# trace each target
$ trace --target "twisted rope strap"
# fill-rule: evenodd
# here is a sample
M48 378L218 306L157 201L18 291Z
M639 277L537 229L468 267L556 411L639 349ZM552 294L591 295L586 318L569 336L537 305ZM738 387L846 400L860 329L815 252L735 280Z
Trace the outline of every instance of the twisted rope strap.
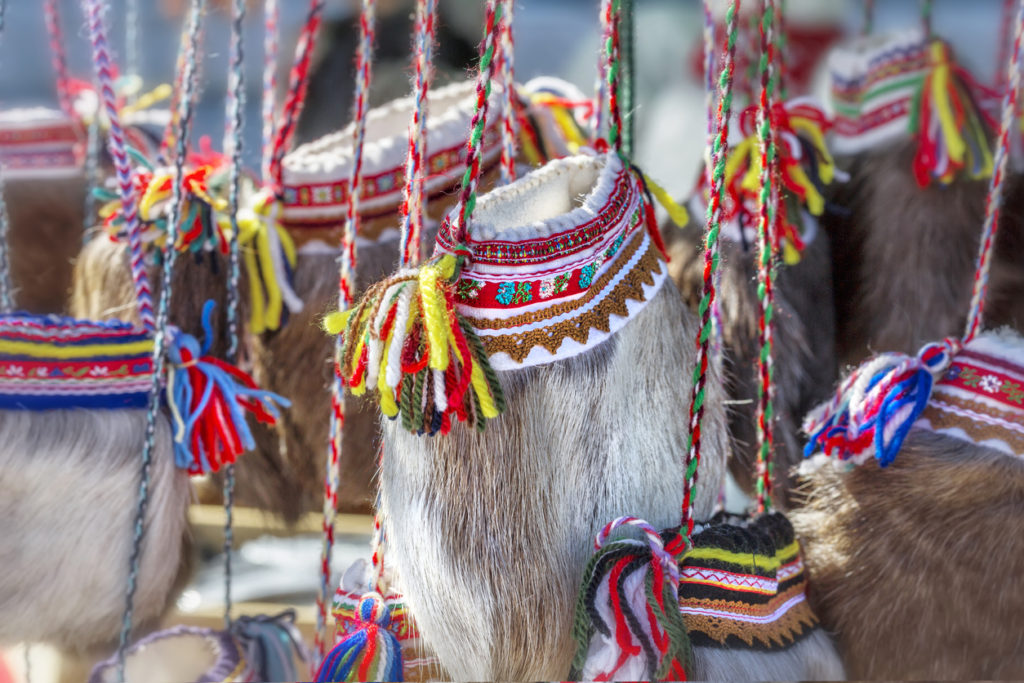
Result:
M964 337L965 344L973 339L982 328L984 300L986 296L1000 213L1004 199L1003 192L1010 149L1010 133L1014 123L1021 80L1020 67L1022 35L1024 31L1024 0L1019 1L1015 23L1015 30L1011 57L1006 76L1009 87L1004 91L1000 132L996 144L993 173L990 182L975 274L973 290Z
M715 104L716 84L715 80L716 58L716 26L710 0L703 0L702 5L704 22L703 29L706 123L706 149L709 154L715 138ZM711 305L712 333L711 349L715 355L721 354L723 326L720 303L716 298ZM707 188L711 188L713 169L710 159L704 159L704 182ZM721 271L716 271L715 289L719 288L721 277Z
M697 357L693 375L693 389L690 410L690 433L685 466L682 516L686 526L687 539L692 534L694 523L693 499L700 457L701 435L708 367L711 330L711 306L715 296L715 274L719 264L718 240L722 218L722 206L725 196L725 163L728 153L729 118L731 114L736 43L740 0L731 0L726 14L727 42L719 84L720 95L716 117L717 136L710 152L713 169L707 213L708 227L705 240L705 263L703 277L703 291L698 310L700 326L696 342Z
M861 35L870 35L873 31L874 5L874 0L862 0L862 24Z
M933 0L920 0L921 16L921 22L923 31L926 38L931 37L933 30L932 22L933 6Z
M502 120L502 147L500 165L502 183L508 183L516 179L515 161L516 157L517 127L516 104L514 93L514 47L513 26L514 0L509 0L500 25L500 70L503 87L502 96L503 107Z
M154 317L152 297L145 263L138 209L133 182L133 173L118 110L113 80L114 67L109 52L104 19L104 0L86 0L87 13L95 74L103 108L109 122L108 144L115 171L129 245L132 276L142 324L151 333L156 329Z
M348 310L354 298L356 267L356 240L360 223L359 206L362 190L363 154L375 35L376 0L362 0L360 19L360 41L357 52L353 119L354 123L353 162L349 182L348 203L346 221L339 258L339 310ZM323 511L323 540L321 552L321 578L317 602L316 665L313 673L329 649L327 613L333 595L330 566L334 540L334 530L340 474L340 463L345 412L342 384L339 379L342 354L341 336L337 336L335 343L335 380L332 386L332 410L330 447L327 462Z
M262 157L261 170L264 183L269 183L271 179L271 168L275 135L276 96L277 84L277 64L279 48L279 17L278 0L264 0L264 39L263 44L264 54L262 78L263 92L261 107L262 131Z
M592 115L592 136L595 141L601 138L604 124L604 112L607 93L606 86L606 60L603 48L599 54L596 77L594 87L594 105ZM611 30L611 26L606 20L606 9L604 5L607 0L602 0L602 6L599 14L601 26L601 41L602 47L606 44L608 36Z
M759 378L757 419L758 441L758 476L756 486L759 513L770 510L773 475L772 453L774 412L773 407L773 360L772 355L775 264L774 256L777 249L777 230L776 219L779 195L776 183L777 174L775 141L772 128L771 114L774 103L775 76L773 66L775 57L774 0L762 0L760 79L761 86L758 115L758 131L760 154L760 187L758 233L759 256L758 273L759 279L758 296L760 301L758 374Z
M69 80L63 33L60 21L57 0L44 0L43 10L45 23L50 45L52 63L56 78L57 94L60 108L67 116L75 116L68 87Z
M779 0L777 10L774 14L776 18L776 46L778 74L776 78L777 84L778 100L784 102L788 100L788 80L789 50L788 35L786 19L788 15L787 10L787 0Z
M172 276L177 254L176 246L178 226L182 211L184 166L193 113L192 106L200 28L200 19L206 0L192 0L188 21L188 39L179 118L181 127L176 138L176 152L174 164L173 194L162 257L163 266L161 294L157 310L154 333L153 370L147 414L138 504L134 525L134 535L129 566L129 580L125 609L117 654L119 681L124 681L125 653L131 633L135 594L145 527L145 516L148 500L148 491L157 417L160 407L160 393L166 354L169 303L172 292ZM103 28L100 16L100 0L90 0L94 42L97 35L102 36ZM103 83L104 91L109 84ZM115 129L111 122L111 133Z
M243 111L245 103L244 56L244 41L243 26L246 8L246 0L234 0L232 10L229 74L229 84L227 98L227 121L224 148L230 159L228 210L231 232L229 240L229 267L227 311L229 342L227 361L233 365L237 364L239 352L239 312L240 254L238 213L244 127ZM224 538L224 558L225 604L224 621L226 630L231 628L232 587L233 509L235 481L235 465L229 462L226 466L223 487L225 515Z
M621 151L622 143L622 119L620 105L621 35L621 0L602 0L601 16L604 33L604 52L605 60L602 72L605 77L605 85L607 89L608 111L608 144L614 151Z
M403 216L400 246L402 268L417 265L422 257L421 237L424 220L424 186L426 171L426 138L427 98L432 78L432 62L436 20L436 0L417 0L417 7L415 29L413 90L415 103L409 133L402 212Z
M13 292L10 270L10 259L8 251L9 241L9 218L4 197L5 193L3 169L0 163L0 312L10 312L14 309ZM5 27L5 0L0 0L0 35Z
M297 44L295 61L290 74L288 91L283 106L282 120L276 131L272 145L268 167L268 181L279 187L281 182L281 167L284 156L291 145L301 112L304 105L310 74L311 58L321 23L325 0L311 0L308 14Z
M475 206L480 176L480 165L482 150L482 136L485 128L495 68L495 53L501 21L508 4L512 0L488 0L485 10L485 36L480 48L479 70L476 88L477 99L475 112L471 121L470 136L467 146L467 166L463 176L458 209L455 214L457 219L455 243L462 247L460 257L465 258L469 249L464 247L468 237L468 225Z

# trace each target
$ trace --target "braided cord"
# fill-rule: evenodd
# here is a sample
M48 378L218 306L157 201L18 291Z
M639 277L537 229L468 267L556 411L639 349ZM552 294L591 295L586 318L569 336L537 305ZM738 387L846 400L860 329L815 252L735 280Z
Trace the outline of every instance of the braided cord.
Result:
M778 0L778 6L775 12L776 24L774 28L776 32L775 37L777 60L776 64L778 71L776 78L778 101L784 102L788 100L788 85L789 49L787 25L787 0Z
M998 66L1007 64L1010 60L1010 52L1015 26L1013 20L1015 8L1015 0L1003 0L1000 25L1001 33L997 50L995 82L996 88L999 92L1006 87L1006 71Z
M603 0L602 9L602 22L604 30L604 39L605 75L608 105L608 143L614 151L621 151L622 143L622 121L620 105L621 35L621 0Z
M160 298L157 310L153 355L153 369L146 420L146 428L142 459L139 494L134 526L134 535L129 566L128 588L125 609L117 654L119 681L124 681L125 653L131 633L135 594L145 528L145 516L148 503L150 474L155 441L156 421L160 408L160 394L166 357L169 303L172 293L173 272L177 254L176 246L179 221L182 213L184 168L193 112L193 101L201 16L206 0L192 0L188 20L188 38L183 83L184 91L180 99L180 129L176 137L172 199L167 226L167 232L162 254L163 267ZM92 0L95 7L99 0Z
M502 96L503 109L502 116L502 148L500 165L502 183L508 183L516 179L516 143L517 139L516 106L514 91L514 41L513 32L514 0L507 0L501 23L500 46L500 62L501 80L503 85Z
M271 167L275 134L276 95L277 87L277 67L279 48L279 11L278 0L264 0L264 39L263 44L264 54L262 80L263 92L261 107L262 129L262 162L261 167L263 182L268 183L271 178Z
M301 112L304 105L310 75L312 54L320 28L325 0L311 0L308 14L297 44L295 60L289 78L289 86L283 106L282 120L276 131L272 145L269 164L269 181L279 187L281 182L281 166L284 156L291 145Z
M863 19L861 31L862 35L869 35L873 33L874 7L874 0L862 0Z
M635 10L633 0L621 0L622 4L620 23L621 46L620 50L621 76L620 94L621 98L621 109L626 113L623 117L621 135L622 141L621 146L622 150L627 157L632 158L634 147L634 116L636 86L635 81Z
M1003 96L1001 125L994 156L994 170L990 182L975 274L974 284L966 328L964 342L969 342L980 332L983 322L983 312L1000 213L1004 199L1003 191L1010 149L1010 134L1014 124L1021 80L1020 67L1022 35L1024 31L1024 0L1019 0L1016 19L1012 52L1007 74L1008 85Z
M14 310L13 289L10 270L9 243L9 218L5 198L4 176L2 164L0 164L0 312L10 312ZM5 26L5 0L0 0L0 35L3 31Z
M509 0L487 0L485 11L485 36L481 44L476 91L477 97L476 106L470 128L470 136L467 146L467 165L463 177L458 209L456 215L458 221L455 243L464 246L467 240L469 219L474 211L480 174L481 151L483 134L485 129L495 65L495 49L498 41L503 12Z
M931 37L933 28L932 24L933 4L933 0L920 0L921 18L922 28L926 39Z
M774 256L777 248L777 230L776 219L779 196L777 185L776 148L772 127L771 114L774 103L775 75L773 67L775 58L775 0L762 0L762 19L760 32L761 54L759 68L761 85L758 116L758 130L760 154L760 187L758 233L759 255L758 273L759 279L758 296L760 301L758 374L759 378L757 420L758 446L758 475L756 486L759 513L771 509L771 495L773 476L772 450L773 446L773 395L774 391L772 354L775 264Z
M711 306L715 296L715 274L719 264L718 240L722 218L722 206L725 196L725 164L728 150L729 119L731 114L736 43L740 0L731 0L726 14L727 42L719 84L720 93L716 117L717 134L711 152L712 176L707 213L708 227L705 240L705 261L703 275L703 291L698 310L700 328L696 341L696 361L693 373L693 390L689 413L691 426L685 466L682 520L686 527L688 539L692 533L694 524L693 500L700 458L701 434L709 360L709 345L711 333Z
M229 338L227 357L228 363L237 364L239 352L240 250L238 216L244 130L243 110L245 105L244 42L243 26L246 8L246 0L234 0L232 10L231 36L229 66L229 84L227 98L227 120L224 150L231 158L228 207L231 232L229 239L229 272L227 297L227 319ZM224 537L224 560L225 604L224 621L226 631L231 627L232 591L233 511L235 480L235 464L229 462L226 466L223 487L225 516Z
M716 26L710 0L702 0L703 17L704 21L703 27L704 71L706 130L705 149L710 153L715 137L715 105L716 83L715 79L716 59ZM714 299L711 304L712 336L711 349L716 356L721 353L723 326L719 299ZM712 184L712 165L709 159L704 159L704 184L709 189ZM721 272L716 270L714 285L717 291L721 278Z
M426 143L426 121L428 113L427 97L432 79L432 66L436 19L436 0L417 0L417 8L415 29L413 90L414 98L413 116L409 131L408 148L405 172L405 181L402 213L403 217L400 248L402 267L409 267L418 263L422 257L421 237L424 219L424 205L423 201L427 154Z
M87 0L87 14L96 79L103 107L109 123L108 144L114 167L129 243L131 269L141 322L148 331L153 332L155 327L152 297L144 257L141 233L141 227L133 182L133 173L120 120L113 81L114 66L109 53L104 15L105 0Z
M64 38L59 16L59 10L57 6L57 0L44 0L43 10L45 23L51 50L51 59L56 78L56 84L59 106L66 115L73 116L74 112L68 87L69 79L67 61L64 44Z
M349 181L347 216L339 258L339 310L346 310L353 303L356 269L356 240L360 224L359 207L362 191L363 155L375 36L376 0L362 0L360 19L360 40L357 51L353 119L354 123L353 160ZM342 343L340 334L335 340L335 379L332 390L332 413L323 510L320 586L317 601L316 651L318 660L322 660L329 646L327 613L332 596L332 587L330 563L333 551L338 490L340 482L340 466L345 410L340 375Z

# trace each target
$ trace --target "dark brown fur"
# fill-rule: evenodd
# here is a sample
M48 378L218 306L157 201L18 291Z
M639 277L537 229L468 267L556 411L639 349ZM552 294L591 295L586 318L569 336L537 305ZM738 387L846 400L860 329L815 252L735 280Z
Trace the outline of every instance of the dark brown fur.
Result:
M47 179L8 180L3 190L10 221L8 242L12 281L15 289L16 309L39 313L64 313L67 309L67 301L71 278L72 261L80 249L83 231L84 202L86 186L83 176L53 180Z
M787 508L792 478L789 471L802 460L803 439L799 426L805 412L827 397L836 378L836 365L829 240L821 231L796 266L779 266L776 304L774 348L776 393L774 502ZM722 280L718 294L721 305L727 390L730 401L729 428L732 441L731 475L744 490L753 493L758 449L756 425L758 334L759 309L755 255L734 241L721 241ZM663 231L671 256L669 271L690 307L696 311L703 283L702 221L699 216L682 231L669 224Z
M883 471L873 461L848 473L837 472L829 463L810 476L806 485L807 505L791 516L803 544L805 562L812 578L810 597L824 626L835 633L850 679L1024 679L1024 653L1019 626L1024 609L1024 539L1019 532L1024 519L1024 461L930 432L913 431L893 464Z
M911 169L916 146L911 141L838 162L851 173L850 182L832 184L832 201L850 211L848 217L831 216L827 224L834 250L835 293L839 356L844 363L858 363L873 352L888 351L916 353L923 344L963 332L971 294L988 181L959 180L947 186L919 187ZM1024 286L1024 195L1020 177L1009 176L990 281L986 317L986 326L1008 325L1024 330L1024 297L1019 296Z

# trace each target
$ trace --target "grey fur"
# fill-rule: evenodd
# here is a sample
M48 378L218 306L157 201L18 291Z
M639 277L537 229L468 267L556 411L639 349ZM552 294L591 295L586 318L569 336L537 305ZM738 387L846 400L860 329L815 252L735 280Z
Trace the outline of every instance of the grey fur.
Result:
M415 437L393 422L384 423L384 457L381 475L381 505L390 555L426 643L437 652L442 666L457 680L555 680L566 676L575 647L570 634L574 604L584 564L593 551L592 538L603 525L622 514L637 515L662 528L679 523L691 372L694 360L695 322L668 281L641 313L613 338L585 354L557 363L500 374L509 408L480 435L458 425L448 436ZM720 372L713 368L709 379L703 453L696 502L697 517L710 515L724 472L727 447Z
M120 628L138 489L139 461L145 427L145 412L140 410L62 410L42 412L0 411L0 543L0 643L46 642L75 650L115 641ZM154 453L146 533L135 605L135 626L156 620L166 607L182 564L189 490L188 476L174 465L168 423L160 417Z

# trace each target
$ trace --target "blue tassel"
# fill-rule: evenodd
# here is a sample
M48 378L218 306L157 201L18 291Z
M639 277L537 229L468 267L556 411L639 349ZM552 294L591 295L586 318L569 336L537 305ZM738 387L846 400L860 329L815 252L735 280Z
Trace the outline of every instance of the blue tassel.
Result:
M391 621L391 611L379 593L371 592L362 597L356 610L354 627L328 654L321 664L315 679L316 683L367 681L403 681L401 648L397 637L389 628Z

